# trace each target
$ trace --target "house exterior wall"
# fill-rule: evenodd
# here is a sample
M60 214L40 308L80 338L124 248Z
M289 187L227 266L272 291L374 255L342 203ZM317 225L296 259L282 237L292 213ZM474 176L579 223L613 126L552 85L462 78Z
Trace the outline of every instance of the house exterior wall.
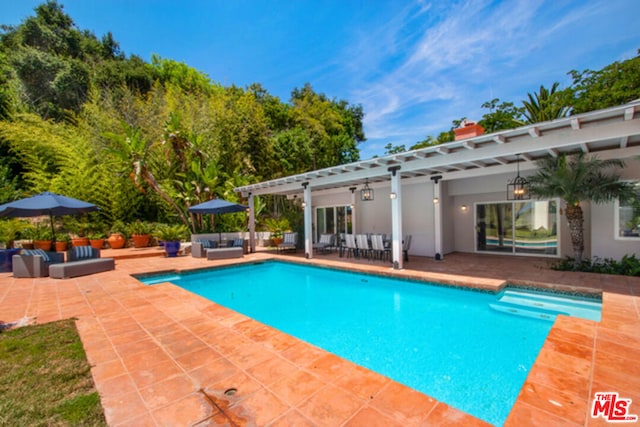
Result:
M452 218L454 223L452 238L454 245L452 251L461 252L475 252L475 203L499 202L506 201L506 187L508 180L514 177L509 174L498 175L479 178L457 180L449 182L449 193L453 200L451 209L448 216ZM560 244L558 257L571 256L573 251L570 239L568 224L564 215L560 215L559 228L558 227ZM585 256L590 256L591 238L589 231L591 222L590 207L588 203L583 205L585 230ZM558 200L560 208L564 210L564 203ZM468 206L466 212L461 209L462 205Z
M592 204L591 209L592 216L590 231L591 240L589 245L591 256L602 258L607 258L620 259L625 255L640 254L640 239L633 240L629 239L619 239L617 236L618 230L615 229L615 219L618 214L615 202L603 204ZM627 160L625 169L621 172L621 177L627 180L640 181L640 160Z
M443 236L443 253L460 252L475 252L475 204L481 203L506 201L506 186L508 181L513 178L513 173L440 182ZM402 181L402 189L403 235L413 235L410 254L431 257L435 255L434 211L433 196L433 182L424 177ZM615 239L615 217L617 213L614 203L598 205L583 202L585 234L585 257L594 256L619 259L626 254L640 254L640 241ZM359 188L355 194L356 233L381 233L390 234L392 221L391 215L390 186L372 186L375 191L375 200L366 202L360 201ZM564 212L564 201L558 200L558 206L561 212L558 230L560 242L558 257L573 256L573 251L568 226ZM337 191L313 196L313 208L351 204L351 192ZM640 161L627 161L627 167L623 172L623 179L640 180ZM466 211L462 210L463 204L467 207Z

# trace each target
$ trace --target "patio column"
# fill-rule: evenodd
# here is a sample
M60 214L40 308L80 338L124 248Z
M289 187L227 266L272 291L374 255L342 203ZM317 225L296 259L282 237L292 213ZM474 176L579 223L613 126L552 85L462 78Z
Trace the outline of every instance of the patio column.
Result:
M434 209L434 232L435 260L443 260L442 221L441 187L439 184L439 180L443 178L440 174L436 176L432 176L431 179L434 183L433 197Z
M312 205L311 188L308 182L301 184L304 188L303 202L304 216L304 231L305 253L305 257L309 259L313 258L312 235Z
M249 241L250 253L255 253L255 221L254 200L254 196L250 192L248 196L249 216L249 220L248 224L249 232Z
M356 197L355 193L356 187L350 187L349 189L351 192L351 202L350 200L352 227L352 233L350 234L355 234L357 229L356 222L357 224L356 205ZM338 230L338 234L340 234L341 230Z
M393 166L388 169L391 174L391 191L390 195L391 199L392 221L392 241L391 245L392 249L392 253L393 269L403 269L402 237L402 200L400 178L400 173L397 173L401 166Z

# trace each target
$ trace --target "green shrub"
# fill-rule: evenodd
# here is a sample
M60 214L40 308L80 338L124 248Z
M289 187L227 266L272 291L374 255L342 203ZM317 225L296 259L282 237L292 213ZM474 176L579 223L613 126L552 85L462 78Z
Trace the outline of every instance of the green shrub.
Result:
M162 224L158 224L155 229L154 236L164 241L180 241L186 238L188 234L188 229L185 225L181 224L173 225Z
M598 257L591 259L583 259L576 269L575 267L574 258L570 257L565 258L552 266L552 269L560 271L576 271L589 272L603 274L623 275L630 276L640 276L640 260L634 255L625 255L620 261L608 258L602 259Z

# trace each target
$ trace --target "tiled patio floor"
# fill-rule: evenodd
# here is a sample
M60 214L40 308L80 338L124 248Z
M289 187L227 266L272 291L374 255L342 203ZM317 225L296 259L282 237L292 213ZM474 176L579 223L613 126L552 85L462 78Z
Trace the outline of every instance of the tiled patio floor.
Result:
M26 317L42 323L74 316L92 368L92 373L110 426L206 426L210 425L337 426L485 425L482 421L345 360L169 284L146 286L129 276L134 273L201 268L228 263L183 257L168 259L159 256L122 259L123 255L161 255L156 248L103 251L103 256L117 255L116 270L68 280L13 278L10 273L0 273L0 322L13 322ZM640 278L557 272L548 269L544 259L464 254L451 254L440 262L413 256L403 271L392 271L386 263L340 258L335 255L319 255L312 260L288 254L279 258L406 276L459 285L497 289L506 282L603 292L603 320L598 323L559 315L505 425L514 426L605 426L605 420L590 418L591 399L596 391L614 391L632 400L631 413L640 413ZM272 253L262 252L246 256L242 262L272 258Z

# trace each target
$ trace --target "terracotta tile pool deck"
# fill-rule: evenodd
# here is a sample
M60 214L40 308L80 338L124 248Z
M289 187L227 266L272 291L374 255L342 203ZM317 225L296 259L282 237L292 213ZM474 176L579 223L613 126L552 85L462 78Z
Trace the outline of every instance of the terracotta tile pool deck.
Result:
M158 248L103 251L103 256L116 256L116 270L72 279L16 279L9 273L0 273L0 323L9 323L28 318L40 323L75 317L109 426L404 426L487 425L486 423L421 393L170 284L144 285L130 275L138 273L203 268L233 263L238 261L209 261L190 257L164 258ZM607 424L603 418L592 419L590 412L594 393L613 391L631 400L630 413L640 413L640 278L552 271L546 259L451 253L441 262L413 256L402 271L393 271L386 262L340 258L336 255L318 255L310 261L300 256L261 252L244 256L243 263L275 258L402 276L462 286L498 289L508 283L603 294L602 322L558 316L506 422L506 426L598 426Z

